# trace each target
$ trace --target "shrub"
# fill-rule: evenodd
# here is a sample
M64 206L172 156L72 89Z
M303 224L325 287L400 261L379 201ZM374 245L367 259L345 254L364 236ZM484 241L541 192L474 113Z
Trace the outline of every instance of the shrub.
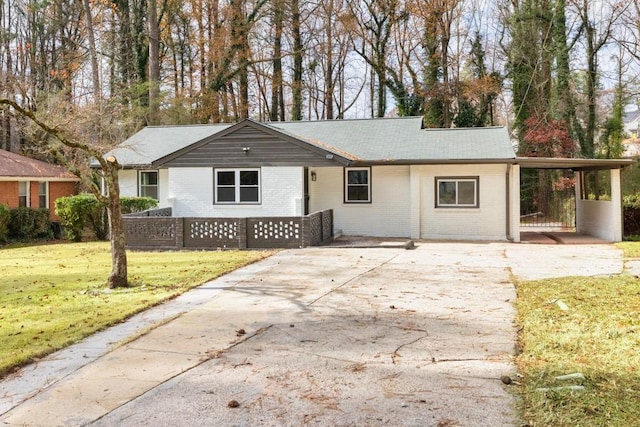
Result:
M19 207L10 211L10 217L8 225L8 233L9 237L19 240L31 240L41 238L51 238L53 234L50 220L49 209L33 209L26 207Z
M640 234L640 194L636 194L623 197L623 210L624 232L624 236L636 235Z
M11 217L10 210L7 206L0 204L0 242L6 242L8 239L8 232L9 222Z
M98 219L101 212L101 207L95 196L87 193L83 193L78 195L58 198L55 202L55 211L65 229L68 238L73 241L80 241L82 236L82 231L87 223L91 224Z
M150 209L155 208L158 204L157 200L149 197L121 197L122 214L127 214L137 212L141 212Z
M98 201L94 195L85 193L74 196L62 197L56 200L55 205L56 213L60 219L61 223L65 228L69 239L75 241L80 241L83 229L88 226L92 229L97 239L104 240L108 237L108 228L106 208L104 204ZM121 200L123 214L143 211L157 206L157 200L147 197L122 197Z

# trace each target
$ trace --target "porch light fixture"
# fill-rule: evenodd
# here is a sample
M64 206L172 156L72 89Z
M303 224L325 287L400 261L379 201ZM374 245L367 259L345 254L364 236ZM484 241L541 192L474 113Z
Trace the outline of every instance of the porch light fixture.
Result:
M250 147L243 147L242 149L245 155L248 155L250 150Z
M311 176L311 180L315 182L317 180L317 176L315 171L311 171L310 176Z

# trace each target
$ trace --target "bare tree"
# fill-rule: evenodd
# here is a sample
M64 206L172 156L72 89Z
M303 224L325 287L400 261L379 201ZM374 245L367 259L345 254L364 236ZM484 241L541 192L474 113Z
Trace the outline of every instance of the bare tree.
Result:
M46 123L37 116L36 112L23 107L13 100L5 98L0 98L0 105L10 106L14 113L30 120L48 136L48 149L75 174L79 177L82 181L107 208L110 230L112 269L108 279L108 284L110 288L124 287L128 286L128 275L124 228L120 199L118 177L120 166L114 156L103 158L104 152L97 147L84 142L72 139L59 128ZM103 194L99 185L99 180L94 180L92 176L81 170L73 161L73 154L80 152L85 159L92 158L100 164L101 176L105 182L107 193Z

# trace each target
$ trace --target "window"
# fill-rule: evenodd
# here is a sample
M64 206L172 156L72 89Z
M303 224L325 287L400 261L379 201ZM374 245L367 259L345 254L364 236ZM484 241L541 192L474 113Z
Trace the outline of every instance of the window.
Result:
M367 203L371 202L371 169L367 167L362 168L346 168L344 180L345 184L345 188L344 190L346 203Z
M39 191L39 208L44 209L48 208L48 183L46 182L42 182L42 181L38 183Z
M259 169L219 169L215 171L215 203L224 204L242 203L251 204L260 203L260 176Z
M20 181L19 184L18 193L18 197L19 207L28 207L30 206L29 189L29 182L25 181Z
M462 177L460 178L436 178L436 207L478 207L478 177Z
M138 193L140 197L149 197L158 200L158 171L139 171L139 189Z

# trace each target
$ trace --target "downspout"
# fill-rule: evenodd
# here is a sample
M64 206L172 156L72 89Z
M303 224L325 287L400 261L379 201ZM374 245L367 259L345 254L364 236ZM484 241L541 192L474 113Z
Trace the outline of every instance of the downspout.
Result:
M505 177L506 193L506 239L510 242L514 241L513 237L511 233L511 226L510 222L511 220L510 205L511 201L510 192L511 192L510 185L511 180L510 179L511 167L511 163L507 163L506 173Z

